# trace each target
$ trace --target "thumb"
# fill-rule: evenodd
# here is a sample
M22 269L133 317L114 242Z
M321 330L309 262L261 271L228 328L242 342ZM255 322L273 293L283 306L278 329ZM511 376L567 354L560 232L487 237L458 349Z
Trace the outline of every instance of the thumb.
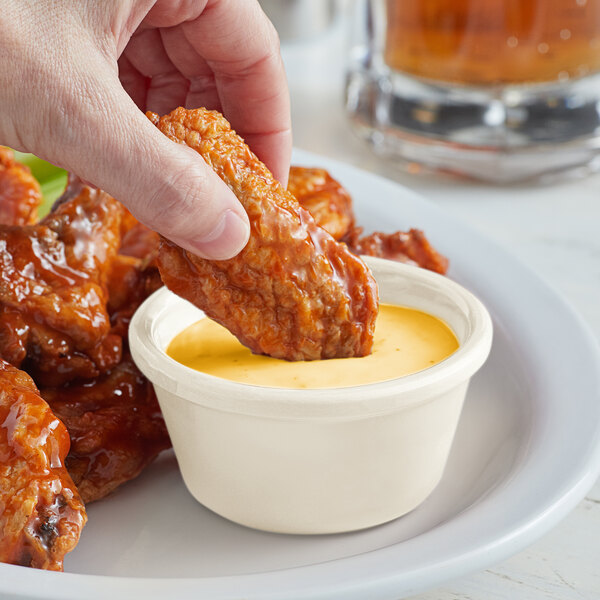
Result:
M60 134L53 139L54 152L61 165L122 201L138 220L193 253L208 259L227 259L238 253L247 243L250 229L247 214L233 193L199 155L189 147L173 142L161 133L137 107L117 82L103 88L104 101L100 103L96 97L88 104L72 101L70 112L75 113L67 135L62 140Z

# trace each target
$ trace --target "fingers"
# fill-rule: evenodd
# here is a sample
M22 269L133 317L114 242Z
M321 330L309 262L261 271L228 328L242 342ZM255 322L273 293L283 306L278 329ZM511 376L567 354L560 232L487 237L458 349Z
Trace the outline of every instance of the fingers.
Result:
M103 183L95 183L125 203L132 213L142 222L193 253L209 259L227 259L238 253L247 243L249 235L249 225L246 213L234 195L197 153L168 139L151 124L144 115L139 115L146 121L135 124L138 134L132 145L130 160L136 172L130 172L126 180L122 171L116 178L109 173L103 173Z
M194 2L183 0L158 0L143 20L141 27L128 44L124 54L138 72L152 79L147 95L147 107L163 115L178 105L189 107L203 106L221 111L237 131L283 184L287 183L291 150L291 122L288 90L276 32L260 8L257 0L202 0Z
M119 59L118 63L119 71L119 78L124 88L141 111L146 111L146 97L149 84L148 78L141 74L132 64L124 54Z
M93 80L80 82L78 96L82 101L61 103L59 94L55 114L49 117L56 124L51 136L52 148L40 140L32 150L47 159L68 169L122 201L139 220L191 252L210 259L225 259L234 256L245 246L249 235L249 226L246 213L234 195L197 153L185 146L174 143L161 133L140 111L120 85L115 74L108 72L98 81L101 68L95 68ZM68 113L70 119L59 126L59 116Z
M214 79L224 114L239 134L246 139L250 146L283 184L287 182L291 152L291 122L288 90L276 32L255 0L212 0L199 17L181 25L187 41L197 56L201 56L214 74ZM176 67L191 70L190 59L185 60L185 56L176 58L170 54Z
M168 139L131 105L126 107L126 98L122 98L120 104L122 122L116 132L112 120L99 125L106 133L106 145L113 148L113 161L123 166L118 170L102 168L97 172L82 175L125 203L139 220L191 252L210 259L227 259L238 253L245 245L249 236L249 225L246 213L234 195L197 153ZM128 132L136 132L133 136Z
M117 197L144 223L191 251L209 258L228 258L241 249L247 240L249 229L246 213L232 193L196 153L164 137L135 106L145 102L160 112L204 97L221 110L282 183L287 183L291 145L289 98L276 34L255 0L163 0L128 3L69 2L17 3L0 0L5 15L0 21L0 49L5 59L0 67L0 139L65 167ZM156 27L178 27L186 42L182 56L169 55L162 43L154 45L151 36L157 34ZM144 46L127 53L118 65L131 99L118 80L116 57L140 22L140 37L148 35ZM151 70L147 70L143 50L152 47ZM26 85L15 84L15 70ZM212 86L207 95L202 89L207 81ZM27 44L26 39L37 39L36 44ZM184 74L195 67L190 78ZM119 7L117 17L110 16Z
M171 61L190 82L190 86L185 103L185 108L195 108L202 107L223 112L213 72L204 59L198 55L192 46L182 33L180 28L167 28L161 30L161 36L165 50Z
M190 83L188 79L174 66L164 49L160 29L148 29L137 32L130 40L121 59L125 58L137 72L150 80L146 93L146 109L162 114L166 114L176 108L185 104Z

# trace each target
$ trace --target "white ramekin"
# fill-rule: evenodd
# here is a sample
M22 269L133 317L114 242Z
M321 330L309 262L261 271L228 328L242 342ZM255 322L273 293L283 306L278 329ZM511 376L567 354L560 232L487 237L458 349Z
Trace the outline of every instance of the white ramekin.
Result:
M131 353L140 370L153 382L184 480L193 497L211 510L237 523L271 532L313 534L351 531L387 522L412 510L430 494L441 478L453 439L470 377L482 366L490 351L492 336L491 318L482 303L464 288L449 279L426 270L385 260L366 258L378 282L381 301L419 309L441 318L453 329L460 343L459 349L444 361L419 373L380 383L335 389L305 390L260 387L233 382L195 371L171 359L164 351L175 335L204 316L197 308L164 288L151 295L134 314L129 333Z

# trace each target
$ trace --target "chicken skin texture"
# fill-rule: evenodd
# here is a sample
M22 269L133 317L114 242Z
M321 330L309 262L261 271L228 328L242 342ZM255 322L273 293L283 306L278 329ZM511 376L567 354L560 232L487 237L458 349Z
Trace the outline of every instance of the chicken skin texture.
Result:
M414 229L404 232L385 233L377 232L363 236L363 229L355 226L355 218L350 194L324 169L291 166L288 189L297 199L302 206L309 211L317 223L331 234L335 239L345 242L355 254L372 256L416 265L443 274L447 272L448 260L433 248L421 230Z
M7 225L27 225L37 222L37 214L38 208L42 201L42 196L39 184L32 175L28 167L16 161L13 152L7 148L0 145L0 224Z
M58 571L62 570L64 556L75 547L87 518L82 500L65 466L65 458L69 449L69 437L64 425L56 418L28 375L0 359L0 562Z
M392 233L375 232L366 236L362 236L362 228L353 228L344 240L352 251L357 254L382 258L415 265L442 274L446 274L448 267L449 260L432 247L422 231L415 229L411 229L407 232L400 231Z
M137 258L120 254L113 260L107 283L108 295L107 309L110 316L111 332L122 337L124 347L126 343L130 320L141 303L151 294L163 285L158 269L154 264L155 254L145 259Z
M120 203L108 195L83 183L81 179L69 173L67 189L52 208L56 210L65 203L77 202L82 198L88 196L94 201L105 205L106 211L107 223L112 229L114 236L111 240L110 251L101 265L101 277L105 290L106 308L111 322L111 332L125 339L130 318L144 299L162 285L156 264L159 241L159 235L142 224ZM114 229L116 225L115 216L119 218L118 234Z
M93 198L95 202L107 204L108 209L107 213L113 212L119 216L119 232L118 250L119 254L141 258L145 258L149 255L154 255L158 249L159 235L142 224L119 202L104 192L86 183L73 173L69 173L66 189L53 206L52 212L56 211L61 205L74 201L86 196Z
M108 320L109 332L105 338L118 340L118 346L122 353L114 357L117 361L100 373L81 376L74 380L46 383L41 392L65 424L71 438L71 448L66 460L67 467L86 503L102 498L123 483L135 477L164 449L170 447L170 441L151 385L134 365L127 351L127 339L129 322L136 309L147 296L162 285L156 266L152 264L157 251L157 237L148 245L137 244L141 255L149 253L141 258L123 255L123 240L128 238L131 242L143 228L125 208L109 196L85 185L75 177L70 177L67 190L53 209L57 212L87 196L94 199L98 210L106 209L101 219L112 235L109 248L96 270L104 296L102 308ZM89 252L97 252L97 248L91 248Z
M108 372L90 381L82 382L73 382L57 388L42 388L41 393L56 415L66 424L71 440L71 448L66 460L66 466L84 501L88 503L102 498L113 491L120 485L136 477L161 451L170 447L171 443L151 384L138 370L127 353L118 365Z
M149 262L155 261L158 250L160 238L159 234L150 229L141 223L136 221L132 226L123 233L122 238L121 247L119 253L125 256L133 257L147 260Z
M55 385L78 378L94 377L116 365L121 357L121 337L110 332L111 326L106 306L107 298L106 284L112 261L117 253L120 242L121 205L104 192L83 187L78 196L58 201L51 213L36 226L0 226L0 273L0 357L28 372L39 385Z
M318 225L324 229L336 240L340 240L349 233L354 224L354 216L351 197L347 190L324 169L292 166L289 173L288 190L298 201L302 207L308 210Z
M295 198L281 186L219 113L202 109L189 110L178 108L167 116L148 115L161 131L171 139L194 148L234 192L248 214L251 230L248 245L235 257L228 260L206 260L184 250L166 239L161 240L158 263L163 281L170 289L205 311L207 315L224 326L255 353L290 360L309 360L367 355L371 352L378 301L376 282L364 263L317 225L309 213L300 206Z

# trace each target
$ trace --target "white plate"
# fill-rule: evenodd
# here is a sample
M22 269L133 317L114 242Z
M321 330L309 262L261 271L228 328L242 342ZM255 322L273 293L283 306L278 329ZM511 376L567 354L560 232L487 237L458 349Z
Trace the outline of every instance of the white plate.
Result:
M183 486L172 454L166 453L137 479L112 496L89 507L89 523L76 550L66 558L66 573L53 573L0 564L0 594L47 599L163 598L220 600L236 598L286 600L291 599L394 600L495 563L524 548L558 522L585 495L600 471L600 352L589 331L564 301L514 258L433 205L399 185L354 168L303 152L296 152L295 163L326 167L353 192L359 222L369 231L423 228L434 245L451 258L450 276L477 294L486 304L495 320L495 339L489 361L472 382L444 479L426 502L410 514L391 523L358 533L324 536L288 536L258 532L228 522L196 503Z

